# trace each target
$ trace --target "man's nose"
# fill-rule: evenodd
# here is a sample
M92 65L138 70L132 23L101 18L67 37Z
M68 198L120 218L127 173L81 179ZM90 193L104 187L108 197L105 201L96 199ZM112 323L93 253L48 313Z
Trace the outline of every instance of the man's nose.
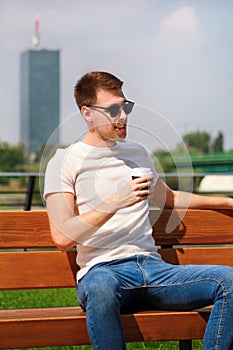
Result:
M128 116L127 115L123 109L122 106L120 110L119 112L120 112L118 116L118 122L125 122L126 121Z

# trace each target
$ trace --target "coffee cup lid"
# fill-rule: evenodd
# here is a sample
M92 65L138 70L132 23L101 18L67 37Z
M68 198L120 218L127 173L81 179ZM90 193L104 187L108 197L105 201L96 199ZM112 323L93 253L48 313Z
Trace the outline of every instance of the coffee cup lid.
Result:
M136 167L138 168L133 168L132 171L131 175L135 177L140 177L145 176L153 174L152 173L151 169L146 167Z

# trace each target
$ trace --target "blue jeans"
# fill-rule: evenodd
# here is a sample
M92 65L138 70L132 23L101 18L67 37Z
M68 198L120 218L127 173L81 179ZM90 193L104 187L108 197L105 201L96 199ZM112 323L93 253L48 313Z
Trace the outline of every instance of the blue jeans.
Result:
M140 255L98 264L91 268L87 274L78 282L77 290L79 303L86 312L88 333L95 350L121 350L126 348L120 318L120 314L132 313L143 310L163 309L176 310L190 310L214 304L206 329L203 344L203 350L233 350L233 267L206 265L171 265L156 257Z

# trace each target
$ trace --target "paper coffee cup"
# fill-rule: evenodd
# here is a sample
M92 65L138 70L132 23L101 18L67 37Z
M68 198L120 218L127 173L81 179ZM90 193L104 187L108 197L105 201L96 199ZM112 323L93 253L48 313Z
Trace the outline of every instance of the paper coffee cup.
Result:
M144 167L136 167L138 168L133 168L131 173L132 179L138 178L141 177L149 177L147 176L153 175L153 174L150 168Z

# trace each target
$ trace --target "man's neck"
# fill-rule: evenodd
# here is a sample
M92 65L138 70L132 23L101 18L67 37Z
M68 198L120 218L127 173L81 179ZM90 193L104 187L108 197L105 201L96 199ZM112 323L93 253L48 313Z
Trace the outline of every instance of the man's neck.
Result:
M87 133L82 141L82 142L94 147L107 148L111 148L115 146L116 145L116 141L112 140L104 140L93 137L93 135L88 132Z

